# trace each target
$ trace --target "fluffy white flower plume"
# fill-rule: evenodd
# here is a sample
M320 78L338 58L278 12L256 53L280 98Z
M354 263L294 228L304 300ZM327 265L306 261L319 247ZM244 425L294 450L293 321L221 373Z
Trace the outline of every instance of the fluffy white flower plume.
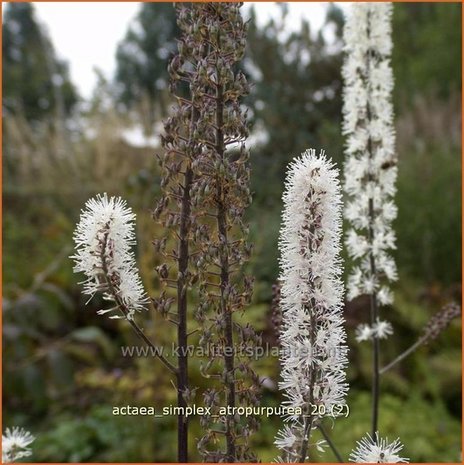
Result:
M101 310L97 313L102 314L114 311L119 311L128 319L132 319L135 312L143 309L148 302L131 248L135 243L135 236L134 227L135 215L127 205L125 201L118 197L108 197L106 193L87 201L74 234L76 252L72 257L75 261L74 272L84 272L87 279L83 282L84 286L83 292L92 298L97 292L102 292L107 300L111 300L117 305L113 308ZM120 316L114 315L109 318L119 318Z
M391 304L393 299L388 284L397 279L396 265L389 252L395 248L395 234L392 228L392 221L396 218L397 210L393 200L396 191L397 165L391 96L393 87L393 78L390 61L392 47L391 34L391 18L392 6L388 3L354 3L345 25L344 34L346 58L343 68L344 86L343 131L347 138L346 142L344 174L344 188L348 199L344 214L351 226L346 236L347 251L356 264L348 278L347 295L349 300L363 294L376 294L378 302L384 305Z
M379 438L377 434L375 441L368 433L364 438L357 442L357 447L350 455L350 461L357 463L408 463L409 459L401 457L397 454L403 449L403 446L397 438L393 443L388 443L388 439Z
M279 385L284 392L286 406L302 410L303 415L292 415L286 418L288 424L278 433L275 443L283 452L282 460L289 462L305 461L311 432L315 425L316 420L326 415L337 415L332 407L343 405L348 387L345 381L345 369L347 362L346 334L343 325L342 307L343 287L341 280L340 242L341 226L341 194L337 171L322 153L317 157L314 149L310 149L292 162L288 171L283 199L284 203L283 222L280 234L281 301L282 321L280 337L282 348L281 356L282 380Z
M32 455L29 445L35 440L34 436L22 428L14 427L11 429L6 427L5 433L2 437L2 463L9 463L14 462L24 457Z

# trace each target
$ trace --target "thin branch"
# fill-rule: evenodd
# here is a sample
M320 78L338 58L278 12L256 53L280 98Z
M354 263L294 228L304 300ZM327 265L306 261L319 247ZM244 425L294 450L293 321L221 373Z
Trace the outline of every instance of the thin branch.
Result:
M323 427L322 424L318 424L317 427L323 436L329 446L337 459L339 463L344 463L344 461L336 447L327 433Z
M106 261L105 254L107 244L108 234L105 234L105 236L101 253L101 258L103 274L105 280L109 291L114 301L121 312L125 317L136 333L149 347L153 349L153 352L160 360L173 374L177 375L177 368L168 361L159 351L157 346L145 335L143 331L131 317L131 319L127 318L129 311L119 297L109 277L108 268Z
M397 357L391 362L382 368L380 369L379 373L382 374L389 370L408 356L416 350L423 344L424 344L427 338L423 336L419 339L411 346Z
M167 360L159 351L159 347L155 346L151 341L144 333L142 329L140 328L134 320L128 320L130 324L138 336L149 346L153 349L153 352L160 360L173 374L177 375L178 369ZM122 309L120 310L126 315Z

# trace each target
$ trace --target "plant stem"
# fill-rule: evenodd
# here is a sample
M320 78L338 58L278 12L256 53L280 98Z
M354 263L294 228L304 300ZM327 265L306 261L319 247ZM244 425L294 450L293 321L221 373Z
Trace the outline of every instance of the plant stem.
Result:
M304 435L302 445L300 452L300 454L299 463L303 463L307 461L306 460L308 453L308 448L313 421L313 417L312 416L308 418L305 418Z
M221 312L225 321L225 336L226 350L224 354L224 360L226 372L226 405L234 410L235 404L234 358L233 347L234 349L232 318L232 312L228 305L227 299L224 294L229 285L229 260L227 246L227 228L226 207L223 200L223 191L222 180L218 180L217 189L217 220L219 239L221 244L220 259L221 266L220 277L221 307ZM223 89L222 85L218 85L216 91L216 152L222 161L224 158L224 138L222 129L223 125ZM235 452L234 416L228 415L226 419L226 428L227 462L235 462L236 450Z
M373 339L373 352L372 387L372 423L371 434L372 438L376 438L376 433L378 429L379 401L379 382L380 378L379 373L379 356L380 352L379 339L375 333ZM369 218L368 239L370 247L370 271L374 286L376 282L377 273L373 249L374 237L374 225L375 219L374 200L370 196L368 205L369 213ZM378 317L378 303L375 288L370 295L370 316L371 326L376 324ZM371 94L370 82L371 62L371 57L372 51L369 49L367 53L367 66L368 94ZM369 135L368 144L368 152L370 161L372 164L373 153L372 138ZM367 119L368 123L371 121L370 98L367 104ZM370 35L370 15L368 12L368 35ZM369 181L372 181L371 176L369 173Z
M373 341L373 362L372 385L372 438L375 438L378 427L379 399L380 378L379 373L380 364L379 362L380 348L379 339L376 334L374 334ZM378 317L378 306L376 293L374 290L370 296L370 304L371 326L376 324ZM374 216L373 211L373 200L369 198L369 212L371 223L369 230L370 243L373 244L373 231L372 224ZM375 280L376 272L375 260L372 250L370 256L370 260L371 274Z
M305 424L304 429L304 433L302 445L300 453L300 463L305 463L308 453L308 447L314 419L312 415L308 418L307 416L304 420ZM315 309L315 304L314 299L311 299L311 307L307 307L306 309L310 316L310 346L314 348L315 338L316 336L315 319L311 309ZM312 406L314 402L314 391L315 377L314 366L310 370L308 384L309 390L309 394L308 411L312 411Z
M136 333L147 345L153 349L152 353L154 353L159 359L171 372L177 376L178 370L175 366L170 363L160 352L158 347L154 344L151 341L144 333L143 331L137 324L133 319L128 320L129 324L130 324ZM124 308L124 306L120 306L121 312L127 317L127 309Z
M191 207L190 202L190 191L193 179L193 173L191 168L187 167L185 172L180 219L178 253L178 265L179 277L177 283L178 323L178 348L179 352L178 359L177 391L178 395L178 407L181 407L178 417L178 462L183 463L188 462L188 418L183 415L187 406L187 402L184 395L188 388L188 366L187 343L187 286L186 277L188 269L189 251L188 237Z
M329 446L339 462L344 464L344 461L332 440L323 427L322 424L318 424L317 428L318 428Z
M178 278L177 282L178 346L179 353L178 358L177 392L178 398L178 407L181 407L178 417L178 463L184 463L188 462L188 418L184 414L187 404L185 396L189 386L188 381L188 353L187 346L188 342L187 311L187 292L188 282L187 278L189 263L189 235L191 224L191 190L194 178L194 174L190 164L187 164L184 174L184 182L182 188L182 195L181 200L178 251ZM198 116L198 112L191 101L191 113L189 135L190 143L192 140L193 126ZM194 154L190 153L190 158L193 158ZM191 151L191 143L189 147Z
M382 368L380 369L379 373L382 374L386 372L416 350L417 349L425 342L426 338L424 336L419 339L410 347L402 353L391 362Z
M105 281L111 296L121 312L125 316L137 335L152 349L152 353L174 374L177 375L178 369L167 360L159 351L159 347L155 346L133 319L128 319L127 316L129 311L119 297L109 276L108 267L105 256L108 234L105 234L101 254L102 269Z

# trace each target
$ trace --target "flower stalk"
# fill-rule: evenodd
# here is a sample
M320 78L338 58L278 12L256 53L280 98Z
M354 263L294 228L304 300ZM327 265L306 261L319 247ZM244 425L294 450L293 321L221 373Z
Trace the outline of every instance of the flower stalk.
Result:
M242 266L250 255L251 247L246 241L247 227L243 219L245 210L250 202L248 154L245 144L248 133L245 112L241 106L241 98L248 93L248 85L242 72L235 69L243 56L246 43L246 26L241 17L239 3L198 3L185 9L184 15L191 32L189 48L198 51L198 58L192 61L191 78L187 77L197 91L195 95L199 116L195 134L201 148L192 168L196 181L193 188L194 203L197 214L193 233L198 249L193 264L198 280L200 302L195 314L200 327L200 345L217 349L201 368L202 374L214 383L204 394L205 404L214 410L222 402L232 413L235 407L256 404L259 380L249 364L250 356L240 348L253 347L259 340L251 327L242 328L234 316L250 302L252 290L252 279L242 273ZM256 418L241 418L233 413L218 416L206 415L200 420L206 432L199 441L198 447L205 460L234 462L256 460L248 446L249 436L258 427Z
M333 407L344 405L347 388L345 370L347 362L346 334L343 325L342 307L343 287L341 279L340 245L341 223L341 195L337 169L322 153L317 157L314 148L305 152L290 165L285 186L283 222L279 241L281 272L280 276L282 321L280 337L282 348L281 362L282 370L282 381L278 384L284 392L285 404L301 414L288 415L288 424L278 433L275 443L283 452L281 460L285 462L304 462L308 460L310 446L321 447L319 443L311 444L311 433L325 416L338 416Z
M198 138L195 134L199 112L195 102L196 92L194 74L186 70L190 64L195 63L197 56L187 45L191 39L188 22L186 20L186 7L177 5L177 22L182 35L178 40L178 52L172 59L168 67L170 78L170 90L175 99L173 115L165 120L165 133L162 138L162 145L165 150L164 155L160 159L163 174L161 185L163 194L153 215L167 230L171 230L177 253L173 256L166 252L166 241L158 241L158 249L177 271L176 279L169 279L167 262L158 268L161 280L168 288L171 282L176 289L177 301L177 311L175 321L168 317L169 306L165 306L166 300L164 296L155 301L158 310L177 327L178 361L177 386L177 403L180 408L178 418L178 462L188 462L188 418L182 415L193 395L189 388L188 371L188 291L192 286L195 277L190 273L191 261L191 249L193 244L191 232L195 216L192 203L192 189L195 182L195 177L192 166L199 148Z
M344 189L349 199L344 214L351 226L346 238L348 254L355 264L348 278L348 299L351 300L360 295L367 294L370 298L370 323L372 330L379 320L379 306L391 304L393 300L389 284L397 279L396 264L388 252L395 247L395 235L391 225L398 212L393 200L396 189L397 163L394 145L393 112L391 100L393 81L390 59L392 46L391 35L391 4L385 3L353 4L351 13L347 19L344 32L346 58L343 69L344 85L344 117L343 132L347 136ZM371 436L375 439L378 425L380 350L378 332L372 331L373 357L372 384L372 427Z
M148 345L153 348L153 352L168 369L176 375L177 370L156 348L156 347L134 320L135 312L145 309L149 302L143 287L131 248L135 242L135 236L134 227L135 215L124 200L119 197L108 197L106 193L89 200L86 204L74 234L74 239L76 246L76 252L72 257L75 261L74 272L84 272L85 277L83 293L92 297L97 293L102 293L105 300L113 302L113 306L109 308L100 310L96 313L100 315L110 314L109 319L126 319L139 337Z

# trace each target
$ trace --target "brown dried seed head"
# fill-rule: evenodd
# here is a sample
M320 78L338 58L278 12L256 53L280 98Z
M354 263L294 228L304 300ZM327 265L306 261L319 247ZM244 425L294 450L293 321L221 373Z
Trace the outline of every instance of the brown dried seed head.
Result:
M461 308L456 302L451 302L444 306L441 311L436 314L431 318L427 324L424 329L424 334L427 340L433 340L437 338L442 331L446 329L453 319L461 315Z

